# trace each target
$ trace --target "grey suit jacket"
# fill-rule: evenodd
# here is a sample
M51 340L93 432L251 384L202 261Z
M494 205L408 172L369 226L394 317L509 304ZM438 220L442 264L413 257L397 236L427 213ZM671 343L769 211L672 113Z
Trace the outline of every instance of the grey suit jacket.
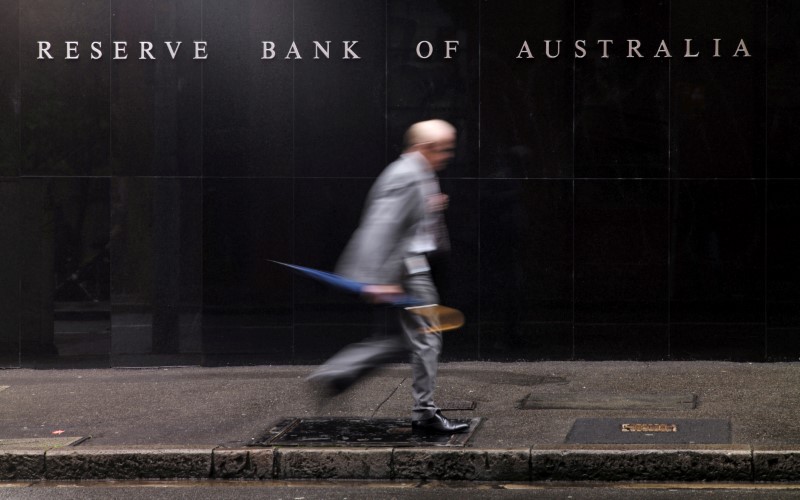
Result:
M371 284L400 284L403 278L405 257L409 256L411 244L426 215L426 204L422 183L436 176L428 167L423 156L418 153L407 153L384 169L373 185L368 195L360 224L343 252L336 269L337 273L354 280Z

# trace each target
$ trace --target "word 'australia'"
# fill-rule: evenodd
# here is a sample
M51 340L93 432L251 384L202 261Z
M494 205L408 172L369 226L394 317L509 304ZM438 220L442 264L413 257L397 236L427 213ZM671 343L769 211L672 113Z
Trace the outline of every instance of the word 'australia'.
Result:
M624 42L620 42L610 39L600 39L595 42L593 47L585 40L575 40L574 45L574 57L580 59L586 57L590 51L600 54L599 58L609 58L612 51L616 54L624 53L626 58L642 58L646 57L659 58L673 58L673 52L665 40L661 40L657 47L643 48L640 40L634 39L628 39ZM723 57L723 48L727 48L725 54L732 54L731 57L752 57L743 39L739 40L735 50L730 47L723 47L723 39L713 38L713 44L708 44L702 49L691 39L685 39L680 51L676 52L677 57L692 58L701 57L701 53L716 58ZM547 58L554 59L560 56L562 47L562 40L543 40L543 53ZM524 41L516 57L518 59L535 59L534 51L528 41Z

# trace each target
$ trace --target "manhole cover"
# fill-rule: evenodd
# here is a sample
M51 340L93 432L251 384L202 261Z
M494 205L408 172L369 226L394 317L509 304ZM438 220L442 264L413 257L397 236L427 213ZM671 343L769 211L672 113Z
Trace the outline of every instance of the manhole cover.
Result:
M731 432L730 421L726 419L676 419L666 418L660 419L646 418L584 418L576 420L565 441L569 444L729 444L731 440Z
M470 423L470 428L466 433L451 434L433 434L413 432L410 419L366 418L287 418L282 420L261 437L248 444L248 446L341 446L351 447L422 446L464 446L481 422L480 418L461 420L456 418L452 421Z
M585 394L529 394L516 406L520 409L575 409L598 410L688 410L695 409L697 405L697 396L693 394L633 395Z

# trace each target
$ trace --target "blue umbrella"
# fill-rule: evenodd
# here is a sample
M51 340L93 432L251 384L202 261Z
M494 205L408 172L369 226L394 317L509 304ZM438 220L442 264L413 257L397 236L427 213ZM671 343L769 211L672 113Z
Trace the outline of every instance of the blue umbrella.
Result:
M337 289L356 294L361 294L367 284L345 278L336 274L302 266L271 260L271 262L288 267L302 274L303 275L324 283ZM424 303L406 295L402 295L393 300L391 304L398 307L418 306Z

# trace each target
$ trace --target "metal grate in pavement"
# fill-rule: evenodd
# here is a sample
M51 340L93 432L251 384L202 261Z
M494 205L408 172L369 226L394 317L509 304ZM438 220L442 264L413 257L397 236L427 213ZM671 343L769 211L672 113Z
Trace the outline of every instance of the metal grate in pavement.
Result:
M453 434L434 434L413 432L410 419L372 418L284 418L262 436L253 440L248 446L323 446L346 447L366 447L435 446L464 447L481 422L481 418L463 419L451 419L457 422L470 423L468 432Z
M564 441L569 444L731 444L731 430L730 421L726 419L703 419L641 418L581 418L576 420Z

